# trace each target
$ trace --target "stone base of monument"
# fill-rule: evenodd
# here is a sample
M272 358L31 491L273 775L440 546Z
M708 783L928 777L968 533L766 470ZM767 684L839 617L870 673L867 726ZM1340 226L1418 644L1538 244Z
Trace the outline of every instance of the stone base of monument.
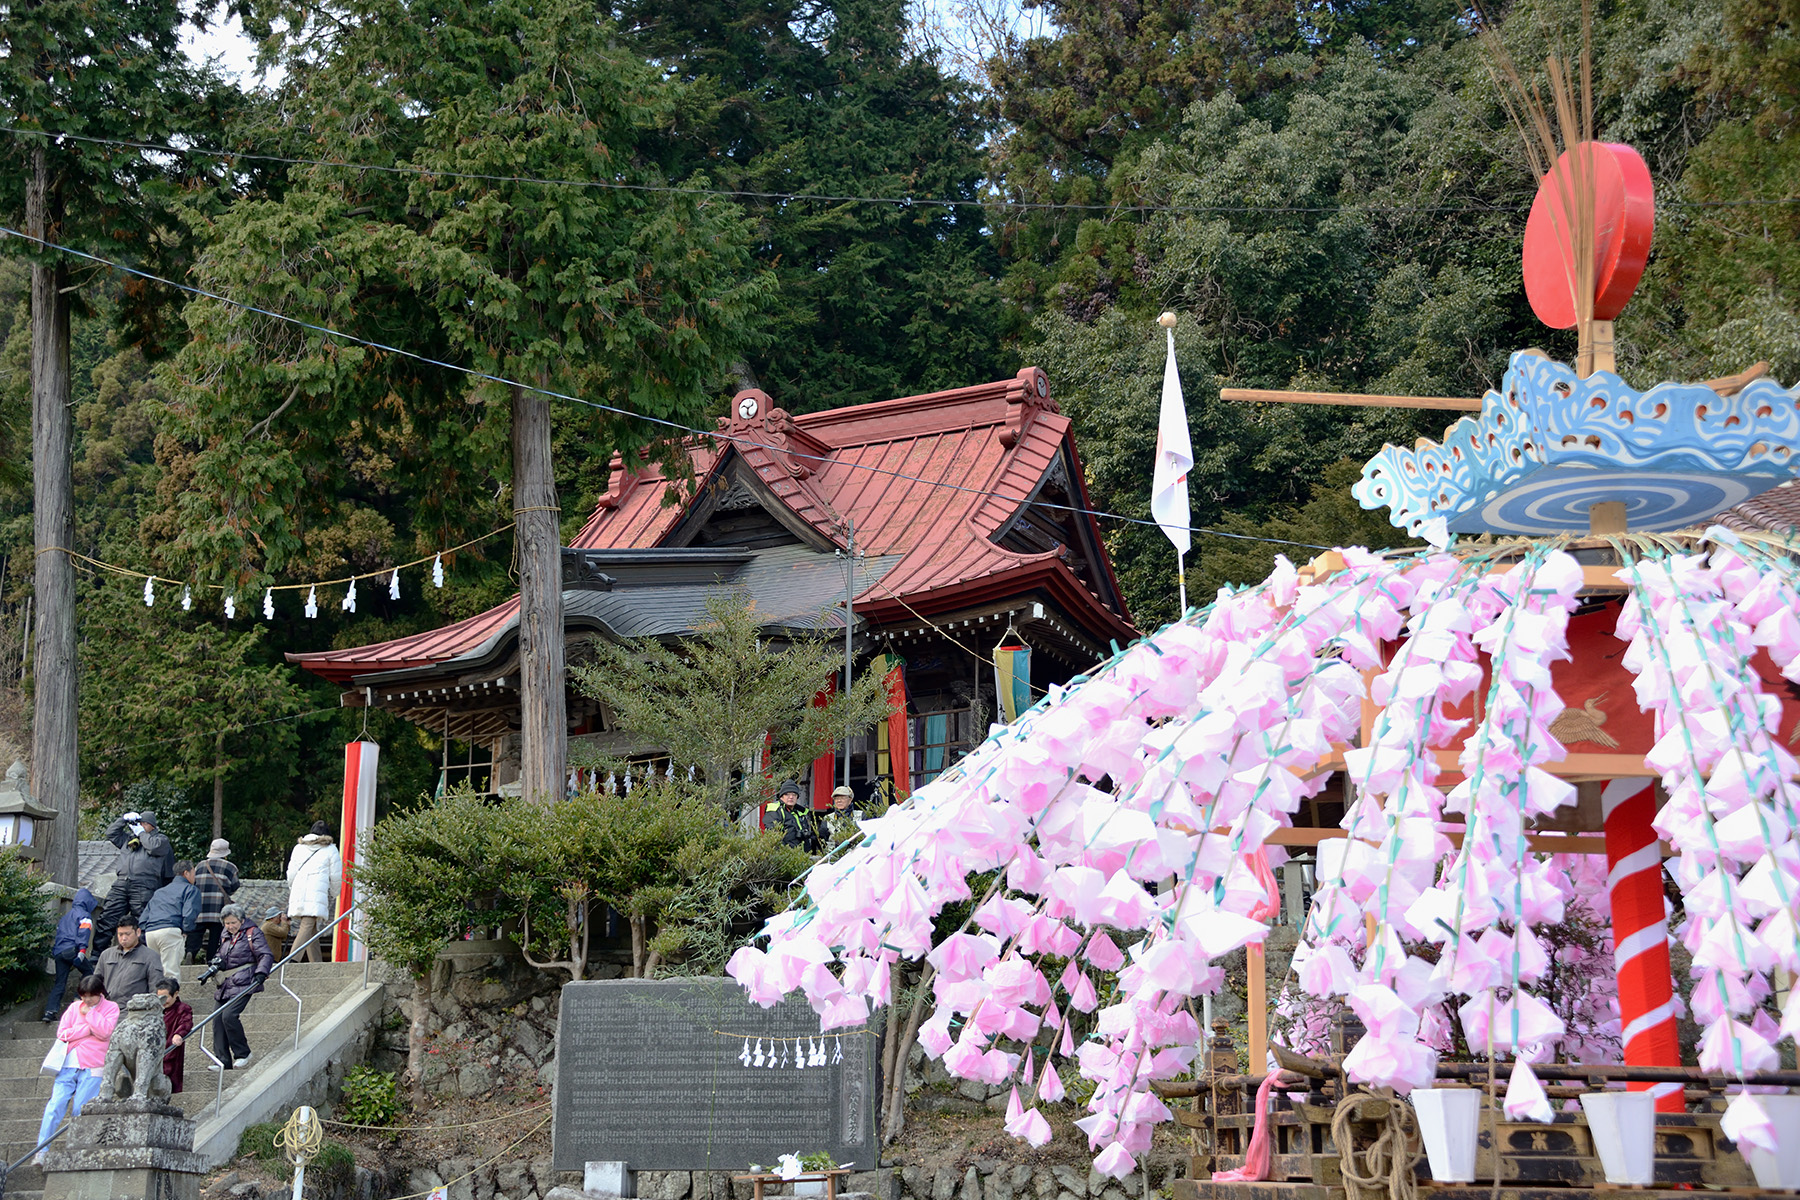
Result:
M89 1103L72 1125L68 1136L46 1153L43 1200L198 1200L205 1162L193 1150L195 1124L177 1107L146 1100L96 1101Z
M634 1180L628 1163L621 1161L590 1161L585 1163L583 1191L589 1194L623 1198L635 1197Z

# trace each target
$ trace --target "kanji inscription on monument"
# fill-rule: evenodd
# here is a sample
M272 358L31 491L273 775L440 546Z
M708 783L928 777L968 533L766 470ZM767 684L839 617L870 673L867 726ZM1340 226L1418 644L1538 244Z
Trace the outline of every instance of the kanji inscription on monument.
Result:
M729 979L693 978L654 981L624 980L569 983L561 992L554 1099L554 1159L557 1170L581 1170L588 1161L624 1161L633 1170L743 1169L753 1162L771 1166L784 1153L828 1152L838 1162L873 1168L877 1158L875 1115L877 1045L871 1033L861 1030L820 1034L818 1016L797 996L769 1010L758 1007Z

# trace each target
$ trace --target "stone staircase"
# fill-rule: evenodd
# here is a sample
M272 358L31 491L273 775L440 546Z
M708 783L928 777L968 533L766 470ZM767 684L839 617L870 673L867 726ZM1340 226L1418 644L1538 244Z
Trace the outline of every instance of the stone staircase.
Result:
M0 1030L0 1155L9 1163L35 1146L39 1121L50 1094L52 1077L38 1069L53 1040L54 1027L27 1016ZM229 1117L234 1096L268 1082L263 1075L294 1046L297 1004L278 984L279 970L246 1008L243 1020L253 1059L250 1067L224 1074L223 1104ZM291 964L285 968L286 986L301 997L301 1043L362 992L362 964ZM218 1076L207 1069L211 1062L195 1042L190 1042L185 1066L184 1091L173 1100L203 1126L213 1116ZM187 964L182 969L183 998L193 1007L196 1024L214 1010L213 986L200 987L195 981L205 967ZM4 1200L38 1200L44 1183L41 1171L28 1162L6 1181ZM211 1048L213 1026L208 1025L197 1034ZM72 982L68 1002L74 1002Z

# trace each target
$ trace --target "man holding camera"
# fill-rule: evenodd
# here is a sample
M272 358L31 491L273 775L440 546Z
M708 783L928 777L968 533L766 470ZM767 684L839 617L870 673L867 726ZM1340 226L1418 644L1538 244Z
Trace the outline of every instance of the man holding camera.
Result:
M174 879L174 858L169 839L158 830L155 812L125 812L108 826L103 837L121 850L112 867L116 878L96 921L94 948L103 951L122 919L127 916L137 921L154 893Z

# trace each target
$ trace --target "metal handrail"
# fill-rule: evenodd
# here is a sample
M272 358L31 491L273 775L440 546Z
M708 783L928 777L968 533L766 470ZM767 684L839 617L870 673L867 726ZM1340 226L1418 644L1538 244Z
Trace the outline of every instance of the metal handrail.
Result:
M71 1096L71 1114L63 1119L52 1133L15 1161L0 1167L0 1200L3 1200L10 1174L40 1153L72 1126L74 1104Z
M295 1049L299 1049L303 1012L303 999L285 984L285 968L297 955L351 916L361 906L358 900L319 928L304 941L295 945L281 961L272 966L271 973L281 972L277 984L296 1001ZM222 1110L222 1093L225 1074L223 1061L202 1042L198 1046L217 1068L214 1117L219 1116ZM192 1043L194 1035L223 1012L225 1005L220 1005L193 1026L184 1044ZM363 988L367 989L369 978L369 960L365 954Z

